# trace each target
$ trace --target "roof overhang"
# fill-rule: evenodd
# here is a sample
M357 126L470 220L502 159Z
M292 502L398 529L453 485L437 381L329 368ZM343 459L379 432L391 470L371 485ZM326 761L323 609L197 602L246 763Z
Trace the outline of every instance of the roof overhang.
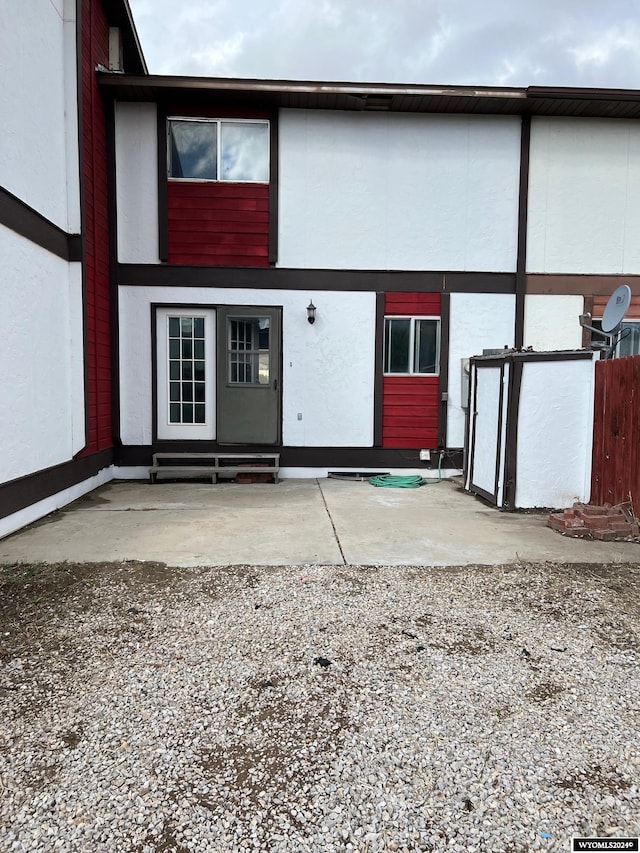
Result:
M505 87L437 86L411 84L355 83L166 76L154 75L127 75L100 72L99 83L117 99L133 101L178 101L185 103L229 102L268 105L274 108L290 108L433 113L499 114L516 115L522 114L619 118L640 118L640 90L560 88L542 87L515 88Z

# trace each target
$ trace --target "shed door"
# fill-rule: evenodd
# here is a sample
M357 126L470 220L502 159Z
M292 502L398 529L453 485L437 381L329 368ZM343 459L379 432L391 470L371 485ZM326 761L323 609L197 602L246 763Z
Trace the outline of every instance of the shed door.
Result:
M279 443L281 401L280 378L281 312L279 308L225 307L218 310L218 330L217 385L218 417L217 436L220 443L274 445Z
M468 480L468 487L471 491L484 497L494 504L501 505L503 456L504 456L503 435L504 431L503 410L505 371L505 366L480 366L474 365L472 369L471 422L471 443Z

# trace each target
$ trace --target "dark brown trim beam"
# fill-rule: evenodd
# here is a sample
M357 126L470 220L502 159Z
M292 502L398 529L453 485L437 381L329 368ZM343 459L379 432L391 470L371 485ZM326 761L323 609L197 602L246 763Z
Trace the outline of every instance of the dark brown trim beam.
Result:
M527 97L531 99L575 100L626 101L637 103L640 99L638 89L602 88L556 87L530 86L526 89Z
M518 227L516 275L514 345L518 350L524 346L524 330L526 283L527 220L530 148L531 119L529 115L523 115L521 122L521 132Z
M0 223L9 229L62 259L68 262L78 262L82 260L82 235L69 234L41 214L4 188L0 187Z
M112 439L115 444L120 441L120 371L119 348L119 291L117 277L117 205L116 166L115 101L105 98L107 165L107 197L109 228L108 239L109 261L109 297L111 364L111 413Z
M93 476L103 469L111 465L113 461L113 450L109 449L97 453L72 460L31 474L0 485L0 518L4 518L48 498Z
M582 346L585 350L591 347L592 339L592 334L590 330L583 326L582 331ZM594 300L592 296L584 297L583 308L583 312L593 315L594 305Z
M640 275L628 275L616 273L608 275L574 274L527 274L526 279L526 289L528 294L559 295L578 295L582 296L609 295L621 284L628 284L634 295L640 295Z
M286 268L204 267L144 264L119 264L118 278L120 285L137 286L207 287L216 288L245 288L379 292L407 291L418 292L443 292L514 293L516 277L513 273L490 273L342 270L296 269Z
M450 295L446 293L441 296L440 347L439 386L439 398L438 439L439 447L446 447L447 439L448 406L449 392L449 344L450 322Z
M502 390L504 386L505 367L503 363L500 369L499 397L498 414L498 437L496 453L494 485L493 501L497 506L500 485L502 448L503 442L505 438L504 432L502 428L504 407L504 394ZM506 429L508 436L508 422Z
M374 447L381 447L383 439L383 403L384 381L384 335L385 297L384 293L376 293L375 343L374 374Z
M269 190L269 234L268 257L269 263L273 265L277 262L278 256L279 212L278 179L279 158L278 147L279 143L278 122L278 111L273 111L270 116L270 167Z
M277 449L280 455L280 465L284 467L320 467L338 471L347 468L366 470L372 468L422 468L427 472L438 469L439 453L432 453L430 462L422 462L419 458L419 449L399 449L372 447L361 448L343 447L282 447ZM215 442L173 441L157 441L152 445L130 445L117 448L115 464L123 466L151 466L152 454L159 452L225 452L230 453L263 452L274 453L274 446L219 445ZM459 448L444 448L443 457L442 469L461 469L463 451Z
M157 314L160 307L169 307L153 303L150 306L151 347L151 379L152 401L152 436L155 441L157 438L158 414L158 393L157 384L158 362L157 329ZM180 305L180 310L188 310L190 306L184 306Z
M159 260L165 263L168 259L168 186L167 163L167 109L163 103L157 103L157 112L158 186L158 234Z
M471 362L476 362L481 366L486 366L499 367L507 361L520 362L566 361L591 359L593 356L593 351L574 350L568 351L532 352L524 352L520 353L507 351L504 356L476 356L472 357Z
M515 359L510 370L508 391L507 414L505 429L506 435L503 498L503 507L507 509L514 509L516 500L517 474L517 455L519 408L524 361Z
M84 134L85 128L83 58L85 49L83 35L84 24L83 3L77 1L76 6L77 15L76 24L76 71L78 146L78 165L79 173L78 177L80 216L80 227L82 235L87 235L87 216L86 195ZM81 282L82 304L83 348L84 415L84 441L82 449L76 454L76 458L85 451L90 434L89 377L89 349L88 320L87 243L83 238L81 249Z

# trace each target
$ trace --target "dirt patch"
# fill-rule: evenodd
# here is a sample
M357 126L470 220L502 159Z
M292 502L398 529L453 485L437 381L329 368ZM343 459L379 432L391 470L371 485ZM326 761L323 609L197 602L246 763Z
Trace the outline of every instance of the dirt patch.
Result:
M431 648L441 650L450 655L462 654L463 655L481 655L489 653L495 650L495 642L492 637L488 636L486 632L482 626L476 625L462 628L460 628L460 632L452 637L446 637L441 640L437 639L428 643Z
M218 797L199 797L200 804L214 813L221 812L220 797L225 797L236 813L250 819L252 811L264 804L264 791L277 792L284 798L302 797L302 801L309 803L309 797L304 796L313 778L308 766L321 762L326 754L340 748L348 722L346 709L321 695L312 696L311 708L301 706L286 695L277 676L273 676L265 681L259 680L252 688L259 690L254 704L242 702L235 711L237 735L221 744L213 744L202 752L201 766L214 791L219 786Z
M128 561L121 563L61 563L11 564L0 567L0 621L30 612L35 613L42 604L51 608L72 598L75 605L81 604L85 595L87 604L91 603L90 591L99 583L107 581L116 581L124 587L142 585L167 587L180 579L180 573L163 563Z
M530 700L537 702L543 702L547 700L555 698L564 692L565 688L550 681L546 681L539 684L525 695Z
M593 767L583 769L558 779L556 783L558 788L573 791L580 792L589 786L611 795L615 795L627 791L631 788L631 782L623 777L615 771L604 768L596 763Z
M135 847L133 853L142 853L149 845L154 851L154 853L189 853L191 848L184 845L178 841L175 834L177 829L170 821L164 823L161 832L157 835L149 834L144 841Z

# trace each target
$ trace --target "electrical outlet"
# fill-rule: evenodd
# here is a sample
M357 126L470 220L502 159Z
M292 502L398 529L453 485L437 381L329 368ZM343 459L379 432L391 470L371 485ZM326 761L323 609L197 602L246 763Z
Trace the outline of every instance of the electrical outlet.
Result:
M421 449L419 455L420 461L429 462L431 457L430 453L430 450L426 449L422 450Z
M297 420L300 421L302 420L303 416L301 412L298 412L297 415Z

